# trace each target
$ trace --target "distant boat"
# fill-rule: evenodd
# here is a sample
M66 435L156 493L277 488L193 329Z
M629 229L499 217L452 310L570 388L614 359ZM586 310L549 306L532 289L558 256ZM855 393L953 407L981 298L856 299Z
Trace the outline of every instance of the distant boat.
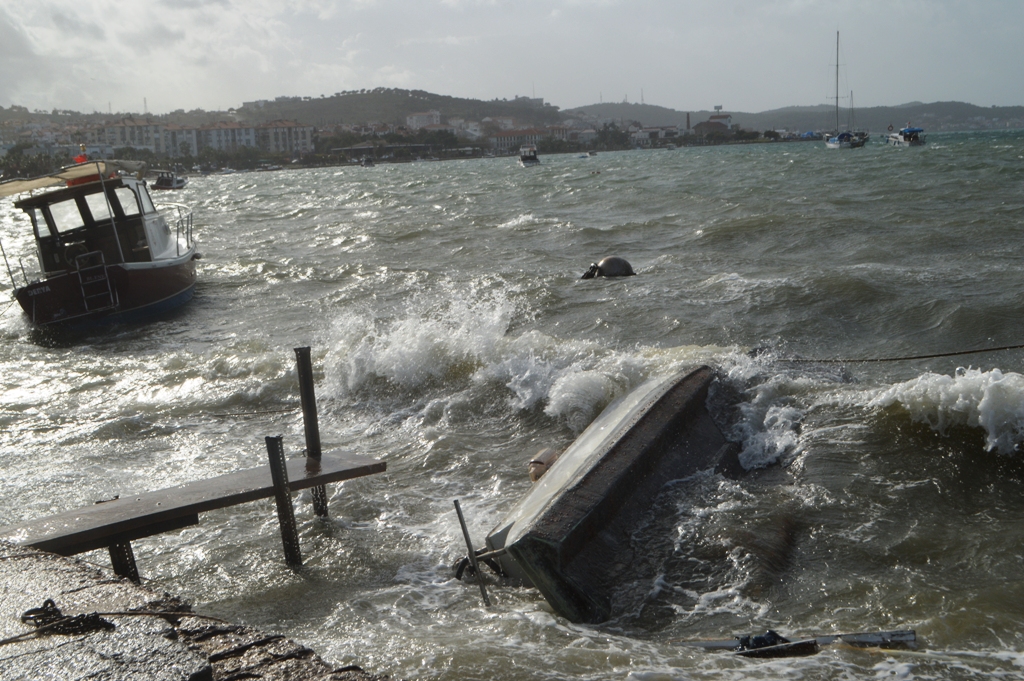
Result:
M539 165L540 161L537 155L537 149L535 145L523 145L520 149L520 164L525 167Z
M372 167L375 165L373 159L367 156L364 156L359 163L360 166L365 167Z
M153 190L171 190L184 188L187 184L188 178L179 176L173 171L165 171L161 170L157 171L157 177L151 187Z
M174 308L192 299L196 281L196 243L192 236L192 211L186 206L172 203L156 208L142 178L145 164L111 160L80 163L48 175L30 179L17 179L0 183L0 197L22 195L13 205L27 213L30 233L34 238L39 271L31 278L23 271L25 282L19 286L11 273L13 293L31 323L38 327L77 326L132 320Z
M839 33L837 30L836 57L836 79L835 102L835 132L826 136L826 147L830 149L843 149L858 148L864 146L867 140L867 133L855 133L848 130L843 132L840 131L839 96Z
M890 132L886 140L887 145L900 147L923 146L926 142L923 128L911 127L908 122L907 127L902 128L896 132Z

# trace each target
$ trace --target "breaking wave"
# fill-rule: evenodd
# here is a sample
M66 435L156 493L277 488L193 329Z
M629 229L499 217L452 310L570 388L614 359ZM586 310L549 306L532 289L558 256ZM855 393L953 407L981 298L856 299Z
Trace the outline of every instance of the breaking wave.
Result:
M943 434L956 425L981 428L985 431L986 450L1009 454L1018 451L1024 438L1024 374L1004 373L998 369L987 371L960 367L952 376L933 373L927 373L914 379L890 387L872 399L869 406L885 409L896 404L906 410L914 421L925 423L935 430Z

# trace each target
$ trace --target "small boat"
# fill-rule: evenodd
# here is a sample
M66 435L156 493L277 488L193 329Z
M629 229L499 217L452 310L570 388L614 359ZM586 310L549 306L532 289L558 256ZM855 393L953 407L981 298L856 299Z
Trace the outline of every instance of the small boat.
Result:
M372 158L367 156L365 156L360 160L359 165L363 167L373 167L375 164Z
M155 190L172 190L185 188L188 178L179 176L173 171L167 171L159 170L155 181L150 187Z
M525 167L539 165L540 161L537 155L537 149L535 145L523 145L520 149L520 164Z
M51 174L31 179L16 179L0 183L0 197L23 195L13 204L28 215L38 257L38 276L30 280L22 262L23 284L18 284L7 262L15 297L31 322L38 327L78 326L104 322L127 321L177 307L193 297L196 280L195 260L199 258L192 232L192 212L187 206L172 203L155 206L143 179L144 164L125 161L91 161L69 166Z
M886 140L887 145L900 147L923 146L926 142L923 128L913 127L909 125L895 132L890 132Z
M849 131L831 135L826 141L826 147L831 149L854 148L864 147L868 137L865 133L856 133Z
M612 592L623 580L635 578L636 565L631 565L632 539L666 482L711 469L737 473L739 445L727 440L707 410L708 391L717 374L708 366L649 381L610 404L560 456L537 456L530 466L552 463L546 470L539 470L536 483L487 536L485 548L475 552L475 559L497 567L499 572L538 589L557 613L574 622L598 623L611 617Z
M850 131L840 132L839 97L839 33L837 30L836 53L836 84L835 107L835 133L825 135L826 148L833 149L849 149L863 147L866 142L868 137L866 133L855 133ZM852 108L852 92L851 94L851 110Z

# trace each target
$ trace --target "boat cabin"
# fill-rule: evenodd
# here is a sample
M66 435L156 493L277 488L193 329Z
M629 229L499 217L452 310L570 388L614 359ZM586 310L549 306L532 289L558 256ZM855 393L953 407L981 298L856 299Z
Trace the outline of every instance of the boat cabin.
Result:
M153 190L167 190L184 188L187 182L186 178L177 176L173 171L157 171L157 176L152 186Z
M520 163L526 166L533 165L538 165L540 161L537 155L537 147L534 145L523 145L520 149Z
M115 177L102 180L97 179L29 197L16 202L15 206L29 214L37 244L41 271L48 277L61 272L91 265L142 262L177 257L181 248L165 219L157 212L144 182L132 178Z
M192 211L185 205L164 203L158 211L142 178L145 165L126 161L88 161L37 178L12 180L0 183L0 196L21 196L13 204L28 215L33 232L41 277L31 279L22 267L23 285L18 284L8 266L15 297L32 323L40 327L86 325L139 318L181 305L192 298L196 281L196 245L192 235ZM135 172L135 177L120 173Z

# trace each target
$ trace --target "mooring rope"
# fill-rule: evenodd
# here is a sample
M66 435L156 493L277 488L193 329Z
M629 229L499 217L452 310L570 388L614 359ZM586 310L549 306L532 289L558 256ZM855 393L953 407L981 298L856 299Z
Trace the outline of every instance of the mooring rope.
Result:
M190 612L170 611L132 611L98 612L76 615L64 615L52 599L46 599L41 607L28 610L20 616L23 623L33 625L35 629L1 640L0 645L5 645L36 636L55 634L69 635L90 633L102 630L113 630L116 625L103 617L118 617L135 616L173 618L194 618L210 620L222 623L228 623L222 619Z
M851 359L845 358L819 359L780 358L772 361L782 363L807 363L834 364L879 363L909 361L951 357L1002 351L1024 349L1024 344L1018 344L980 349L920 355L879 358L869 358Z
M221 418L226 417L249 416L267 414L292 413L300 410L300 407L293 407L291 408L276 410L257 411L249 412L227 413L214 413L210 416Z

